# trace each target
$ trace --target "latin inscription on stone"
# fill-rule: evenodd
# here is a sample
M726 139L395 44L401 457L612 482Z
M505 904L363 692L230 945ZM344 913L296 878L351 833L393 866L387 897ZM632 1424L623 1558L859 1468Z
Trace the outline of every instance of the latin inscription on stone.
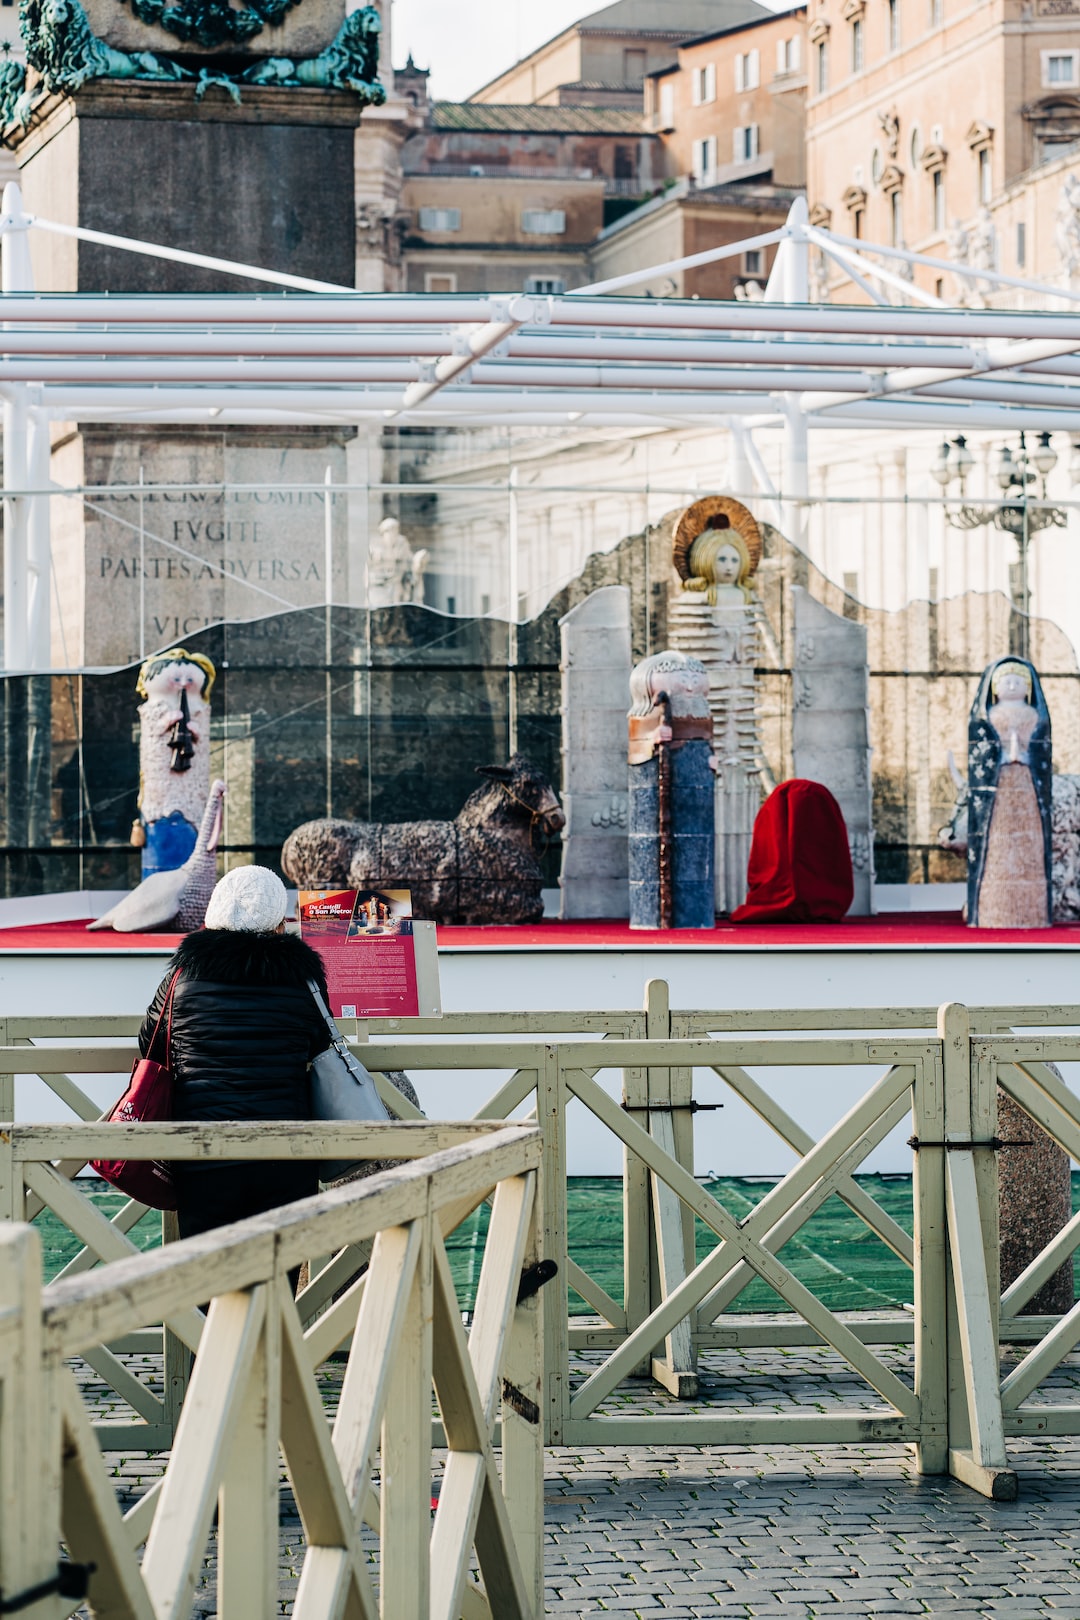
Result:
M133 470L121 464L128 459L111 457L108 482L128 487L86 496L80 535L68 515L59 549L66 552L73 541L85 558L85 605L81 625L66 625L68 647L85 641L80 662L93 665L127 663L218 622L256 619L346 598L347 500L343 495L332 503L331 582L326 581L326 493L319 487L328 463L339 480L345 476L341 446L228 449L222 482L210 488L204 459L221 460L218 447L202 446L212 457L190 453L196 447L175 445L179 457L143 454ZM63 585L66 569L59 572L62 617L70 618ZM145 489L137 489L139 464L144 468Z

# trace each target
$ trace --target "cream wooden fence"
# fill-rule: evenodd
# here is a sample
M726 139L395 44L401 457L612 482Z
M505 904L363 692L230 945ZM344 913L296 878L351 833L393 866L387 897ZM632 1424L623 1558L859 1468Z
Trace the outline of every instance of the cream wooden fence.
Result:
M535 1127L499 1125L450 1131L424 1126L378 1127L380 1151L404 1152L415 1162L204 1236L104 1265L42 1288L39 1235L26 1223L0 1226L0 1612L57 1620L88 1599L95 1613L118 1620L187 1620L210 1538L216 1503L217 1609L230 1620L263 1620L278 1611L279 1455L283 1457L303 1527L305 1551L293 1608L295 1620L432 1620L537 1619L542 1613L542 1314L526 1283L539 1252L537 1181L541 1142ZM125 1513L117 1499L111 1468L71 1367L75 1359L93 1360L105 1345L162 1318L198 1354L163 1476ZM305 1334L292 1295L287 1272L310 1253L353 1249L366 1244L367 1270ZM492 1215L471 1332L466 1336L444 1246L445 1234L490 1194ZM353 1336L332 1428L315 1375L328 1351ZM191 1158L219 1151L196 1132L179 1141L176 1128L145 1131L147 1152ZM122 1154L131 1140L131 1126L78 1126L88 1152ZM433 1391L448 1451L437 1509L431 1514ZM222 1131L230 1157L248 1157L253 1132L232 1126ZM326 1151L314 1127L291 1127L302 1152ZM501 1473L492 1443L501 1418ZM31 1151L16 1130L16 1152Z
M464 1015L402 1027L371 1025L360 1048L372 1070L492 1072L492 1094L477 1116L492 1121L528 1109L543 1132L543 1253L559 1270L542 1294L547 1350L542 1415L549 1442L577 1445L617 1443L810 1444L880 1441L911 1445L924 1472L951 1472L989 1495L1006 1496L1016 1491L1005 1448L1007 1434L1054 1433L1080 1418L1037 1391L1080 1337L1080 1325L1017 1314L1080 1238L1075 1223L999 1305L997 1297L997 1209L994 1158L996 1076L1023 1104L1038 1092L1036 1116L1078 1158L1080 1115L1066 1111L1068 1088L1043 1089L1042 1066L1065 1052L1080 1061L1080 1041L1044 1031L1080 1026L1077 1008L786 1010L778 1013L670 1012L664 984L652 983L642 1012ZM107 1222L70 1179L86 1158L100 1154L98 1128L84 1124L0 1130L0 1211L17 1219L49 1204L88 1246L68 1270L74 1274L127 1252L138 1205ZM828 1309L783 1264L781 1250L834 1193L911 1269L913 1311L862 1318ZM865 1382L871 1404L776 1410L701 1402L697 1361L709 1349L828 1344ZM694 1074L714 1074L794 1152L798 1161L745 1220L737 1220L693 1178ZM622 1299L611 1296L568 1251L565 1171L568 1109L589 1111L621 1145L624 1159L624 1257ZM136 1021L11 1021L0 1065L9 1074L38 1072L85 1117L96 1110L71 1076L128 1067L131 1045L86 1046L86 1039L129 1035ZM776 1067L820 1072L873 1068L880 1078L818 1142L769 1095L766 1073ZM873 1148L905 1118L913 1124L914 1238L852 1178ZM121 1378L130 1337L91 1349L97 1369L143 1420L122 1431L124 1445L168 1443L182 1390L180 1332L165 1337L174 1393L154 1408ZM350 1245L319 1266L298 1304L318 1345L320 1312L364 1256ZM771 1284L792 1315L764 1323L731 1312L740 1290L755 1275ZM217 1133L179 1125L168 1129L171 1155L239 1156ZM648 1414L617 1399L626 1377L649 1373L681 1401L659 1400ZM998 1339L1035 1342L1021 1377L998 1393ZM275 1157L301 1136L292 1126L260 1130L249 1155ZM593 1324L567 1318L570 1288L597 1313ZM715 1234L717 1244L699 1263L694 1244L695 1220ZM616 1102L597 1077L622 1070L622 1098ZM897 1365L896 1345L913 1345L913 1375ZM383 1093L402 1116L413 1111L386 1085Z

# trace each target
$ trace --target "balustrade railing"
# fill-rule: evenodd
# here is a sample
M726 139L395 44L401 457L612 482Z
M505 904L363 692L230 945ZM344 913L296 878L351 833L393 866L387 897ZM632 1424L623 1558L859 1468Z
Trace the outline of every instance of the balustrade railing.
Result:
M997 1279L996 1089L999 1084L1072 1155L1080 1160L1080 1103L1046 1064L1079 1057L1080 1007L670 1011L665 984L652 983L641 1011L449 1015L441 1020L372 1023L358 1030L356 1045L402 1123L391 1127L265 1125L247 1137L198 1126L126 1127L125 1152L157 1157L279 1157L287 1151L322 1156L332 1131L334 1156L408 1157L422 1139L445 1146L522 1113L535 1120L542 1136L540 1255L558 1268L541 1295L546 1351L541 1410L545 1437L554 1444L814 1444L883 1441L913 1446L923 1472L950 1472L990 1495L1008 1495L1017 1488L1005 1449L1008 1435L1076 1433L1080 1408L1046 1395L1045 1382L1080 1340L1080 1308L1060 1320L1024 1314L1024 1305L1080 1242L1079 1216L999 1301ZM85 1122L0 1128L0 1215L30 1219L47 1204L86 1245L67 1276L130 1254L138 1205L106 1220L74 1179L88 1158L105 1155L105 1128L87 1120L96 1110L74 1076L128 1068L135 1020L7 1020L0 1052L0 1102L14 1074L39 1073ZM910 1308L858 1313L827 1306L787 1263L785 1248L834 1194L910 1273ZM622 1290L599 1282L569 1239L566 1188L566 1137L587 1114L618 1142L624 1159ZM732 1212L694 1176L694 1106L719 1095L763 1120L796 1161L749 1213ZM859 1398L736 1404L738 1378L716 1356L815 1345L832 1352ZM423 1077L487 1072L492 1090L472 1125L423 1125L383 1076L396 1068ZM363 1244L343 1244L316 1264L297 1304L314 1352L342 1344L339 1295L368 1257ZM145 1333L87 1346L96 1370L134 1410L122 1443L167 1444L179 1408L176 1395L154 1407L120 1376L130 1350L151 1344ZM919 1145L911 1152L914 1228L909 1233L855 1177L871 1152L905 1122ZM810 1133L780 1102L769 1076L804 1069L810 1083L846 1077L855 1102L827 1132ZM740 1294L755 1278L768 1283L786 1307L784 1315L739 1312ZM1032 1346L1002 1385L997 1372L999 1342ZM166 1366L183 1360L184 1321L169 1318ZM595 1313L592 1320L568 1316L571 1291ZM662 1387L646 1401L642 1377Z
M405 1153L413 1162L228 1227L41 1286L40 1239L30 1224L0 1226L0 1609L45 1619L71 1614L86 1598L96 1613L150 1620L188 1616L209 1547L217 1559L217 1611L231 1620L264 1620L279 1609L279 1456L283 1459L306 1542L292 1611L297 1620L343 1614L398 1620L456 1620L462 1613L538 1620L542 1612L542 1317L527 1282L539 1254L537 1183L541 1138L533 1126L507 1125L453 1129L383 1126L379 1152ZM93 1421L73 1369L82 1360L104 1372L138 1410L146 1391L106 1346L162 1318L196 1356L164 1472L125 1512L109 1456L114 1439ZM367 1260L331 1309L304 1331L288 1272L312 1252L358 1252ZM466 1336L443 1240L465 1213L490 1196L491 1219L471 1330ZM49 1197L61 1177L33 1154L59 1145L16 1128L14 1164ZM316 1375L328 1352L353 1338L331 1427ZM147 1151L212 1158L220 1145L172 1125ZM121 1152L132 1127L69 1126L89 1152ZM431 1512L433 1396L446 1452L437 1507ZM225 1131L228 1155L242 1159L255 1144L234 1127ZM145 1444L167 1415L164 1405L148 1419ZM300 1150L319 1147L312 1127ZM501 1471L493 1448L499 1420Z

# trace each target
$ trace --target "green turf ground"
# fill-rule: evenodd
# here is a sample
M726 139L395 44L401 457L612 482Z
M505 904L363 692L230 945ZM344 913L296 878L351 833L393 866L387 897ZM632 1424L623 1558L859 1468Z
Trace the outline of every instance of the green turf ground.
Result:
M782 1261L824 1303L833 1309L893 1309L912 1298L911 1273L837 1197L830 1198L781 1252ZM622 1214L619 1178L571 1178L568 1188L569 1246L573 1258L607 1292L621 1303ZM450 1257L463 1306L471 1306L489 1213L486 1206L452 1236ZM908 1233L912 1230L912 1186L910 1177L868 1175L855 1178ZM775 1183L767 1179L723 1178L704 1183L736 1219L743 1219ZM48 1211L36 1223L42 1237L46 1278L52 1278L78 1251L80 1244ZM756 1279L742 1292L733 1308L741 1312L788 1309L768 1286ZM130 1233L141 1248L153 1248L160 1242L160 1217L148 1214ZM99 1182L89 1194L105 1214L113 1215L123 1199ZM713 1234L697 1222L697 1252L700 1259L714 1246ZM590 1307L571 1293L571 1313L591 1314ZM1073 1208L1080 1208L1080 1173L1073 1173Z

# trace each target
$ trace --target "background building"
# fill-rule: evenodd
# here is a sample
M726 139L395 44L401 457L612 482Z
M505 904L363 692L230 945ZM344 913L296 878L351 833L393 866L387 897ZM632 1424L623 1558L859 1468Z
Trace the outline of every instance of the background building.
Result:
M890 0L872 7L861 0L815 0L809 14L809 92L807 106L807 175L811 218L849 236L911 248L973 266L1054 280L1080 269L1080 253L1062 250L1063 238L1080 238L1080 217L1068 197L1061 213L1062 183L1075 172L1080 126L1080 16L1052 0L993 0L974 8L953 0ZM917 267L916 284L952 302L962 289L938 269ZM830 276L833 297L860 297L838 270Z
M645 130L642 111L614 106L493 105L437 103L425 110L425 124L404 147L405 285L408 291L435 292L529 290L556 294L590 280L590 251L608 220L653 192L662 181L664 159L659 137Z
M579 20L474 93L472 101L566 105L584 102L640 108L643 82L648 74L672 61L677 45L683 40L767 14L766 9L755 0L619 0Z

